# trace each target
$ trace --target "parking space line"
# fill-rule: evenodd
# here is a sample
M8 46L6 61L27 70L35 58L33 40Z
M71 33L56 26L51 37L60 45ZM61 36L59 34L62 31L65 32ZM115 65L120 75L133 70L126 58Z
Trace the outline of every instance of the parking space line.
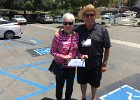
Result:
M140 44L132 42L124 41L116 39L111 39L111 42L119 44L128 46L138 48L140 48ZM55 30L55 31L59 29L54 28L46 27L39 25L35 25L31 24L34 26L47 29Z
M32 24L34 26L47 29L53 30L57 31L55 30L59 30L57 28L53 28L44 26Z
M13 79L15 79L24 83L26 83L33 86L43 89L47 89L47 87L34 82L27 80L23 78L18 77L8 73L0 70L0 74L2 74L9 77Z
M33 63L20 65L21 66L15 66L8 68L4 68L0 69L4 71L5 70L10 70L23 68L27 67L37 68L38 67L39 69L44 70L42 69L47 70L49 68L43 68L38 66L39 65L52 62L52 60L44 60L42 61ZM35 67L35 66L36 66L36 67Z
M44 92L47 92L55 88L56 84L54 83L49 86L47 87L49 88L39 90L39 91L34 92L30 94L25 95L15 99L16 100L27 100L25 99L30 98L34 96L35 96Z
M1 40L0 43L0 47L3 47L7 49L12 49L16 47L14 46L18 47L27 48L29 46L35 46L39 45L44 44L44 42L36 39L34 38L28 38L26 39L22 38L20 39L6 40Z
M9 70L17 69L22 68L28 67L33 68L34 68L45 71L48 71L48 68L46 68L39 66L42 64L49 63L53 60L44 60L42 61L29 64L25 64L20 66L15 66L11 68L4 68L0 70L0 74L2 74L6 76L19 81L30 85L41 89L32 93L27 94L17 98L14 100L25 100L32 97L40 94L44 92L47 92L53 89L54 89L56 84L52 82L52 84L51 82L48 86L44 86L38 83L33 82L29 80L22 78L20 78L20 76L23 72L16 76L13 75L6 72L4 71ZM76 75L74 80L77 80L77 76Z
M40 90L32 93L30 93L26 95L24 95L20 97L15 99L16 100L27 100L25 99L30 98L34 96L38 95L44 92L47 92L55 88L55 83L53 83L48 86L44 86L40 84L34 82L21 78L17 76L15 76L6 72L0 70L0 74L2 74L13 79L17 80L30 85L33 86L38 87L36 88L40 88Z
M131 42L119 40L115 39L111 39L111 42L119 44L128 46L136 48L140 48L140 44Z
M11 70L16 69L23 68L27 67L34 68L45 71L49 70L47 69L49 68L44 68L40 66L37 65L39 65L47 63L49 63L53 60L44 60L42 61L29 64L25 64L20 66L15 66L11 68L4 68L0 70L0 74L2 74L13 79L17 80L30 85L33 86L38 87L36 88L40 88L40 90L32 93L30 93L26 95L24 95L15 99L16 100L26 100L27 98L31 98L32 97L40 94L44 92L46 92L55 88L55 83L52 83L48 86L44 86L38 83L33 82L29 80L22 78L20 78L20 76L23 72L16 76L13 75L3 71L7 70Z

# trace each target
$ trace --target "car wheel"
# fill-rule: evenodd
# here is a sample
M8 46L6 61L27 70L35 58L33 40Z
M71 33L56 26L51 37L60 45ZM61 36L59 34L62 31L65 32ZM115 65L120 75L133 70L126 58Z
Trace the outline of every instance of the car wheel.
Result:
M12 39L14 36L14 32L10 31L8 31L4 33L4 38L7 39Z

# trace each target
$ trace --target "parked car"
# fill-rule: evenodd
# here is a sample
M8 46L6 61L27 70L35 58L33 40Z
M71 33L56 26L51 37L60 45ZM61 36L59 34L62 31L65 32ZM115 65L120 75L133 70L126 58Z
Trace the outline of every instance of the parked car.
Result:
M53 22L53 17L48 15L42 15L38 18L38 22L41 23L53 23L54 21Z
M26 25L27 24L27 20L25 19L23 15L13 15L15 16L11 19L14 21L18 22L20 24L25 24Z
M55 16L54 18L54 22L57 23L62 23L62 16Z
M106 13L100 17L103 19L108 19L114 16L113 13Z
M133 11L126 11L122 13L122 17L133 16L135 16L135 12Z
M140 11L136 13L136 18L140 18Z
M116 13L114 16L115 18L122 17L122 14L120 13Z
M2 16L0 14L0 20L4 20Z
M20 36L22 34L21 27L17 22L13 22L5 20L0 20L0 38L11 39L15 37L13 36Z

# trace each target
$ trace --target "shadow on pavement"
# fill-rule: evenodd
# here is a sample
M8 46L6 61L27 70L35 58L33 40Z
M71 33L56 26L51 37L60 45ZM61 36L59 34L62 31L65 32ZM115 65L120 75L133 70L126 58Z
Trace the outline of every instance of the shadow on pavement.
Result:
M46 97L45 97L40 100L55 100L57 99L53 99ZM73 98L72 98L69 100L78 100ZM66 100L64 99L63 99L61 100Z
M45 97L40 100L54 100L56 99L47 98L49 97Z

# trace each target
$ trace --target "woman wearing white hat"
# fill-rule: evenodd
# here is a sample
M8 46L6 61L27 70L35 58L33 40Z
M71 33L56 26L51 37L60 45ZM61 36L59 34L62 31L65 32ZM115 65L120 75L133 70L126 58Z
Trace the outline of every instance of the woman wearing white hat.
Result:
M102 72L106 71L107 69L107 62L109 57L111 44L109 34L106 28L95 22L96 16L97 18L100 14L100 11L95 8L92 4L88 4L90 5L87 5L80 10L78 14L79 18L83 20L85 23L77 27L76 28L75 30L78 34L79 32L79 50L82 55L83 53L83 57L81 58L85 59L85 68L82 68L78 67L77 70L77 80L81 87L82 96L82 100L86 100L86 94L87 84L88 82L91 86L92 98L91 100L96 100L96 91L99 86L100 86L100 82L102 77Z
M78 52L78 37L79 39L78 33L77 33L73 31L75 20L75 18L73 14L69 13L65 13L62 18L63 30L61 30L55 33L54 37L52 41L51 49L51 53L54 57L55 67L59 67L60 65L64 65L62 66L61 66L61 70L59 70L59 73L62 73L56 75L56 99L58 100L62 100L63 92L63 90L65 82L66 80L66 87L65 96L65 100L70 100L72 95L73 89L74 80L75 74L75 67L72 67L68 66L68 60L76 58L77 54L80 58L81 54L79 53Z

